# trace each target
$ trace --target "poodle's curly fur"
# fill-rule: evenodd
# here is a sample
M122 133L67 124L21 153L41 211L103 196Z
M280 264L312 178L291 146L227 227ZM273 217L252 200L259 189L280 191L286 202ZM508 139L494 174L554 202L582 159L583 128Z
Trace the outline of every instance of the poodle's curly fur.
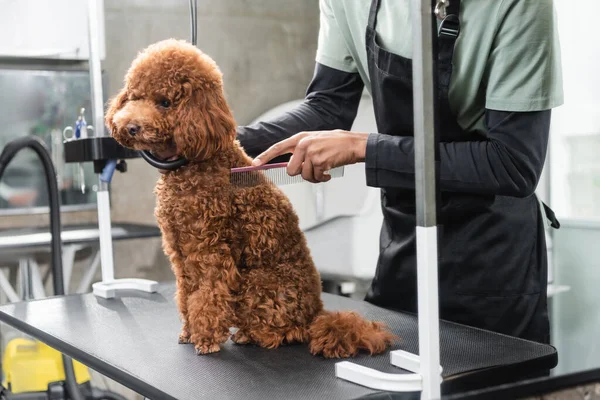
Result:
M230 183L230 168L250 165L251 161L236 140L236 124L225 99L221 72L213 60L195 47L183 41L170 39L151 45L137 56L126 75L124 88L110 102L105 120L114 138L124 146L157 154L174 151L190 160L187 165L162 175L155 190L158 199L155 213L163 235L163 248L172 265L177 285L177 302L183 323L179 342L193 344L199 354L215 353L230 337L230 327L239 328L231 339L238 344L252 343L268 348L275 348L285 343L307 342L312 353L334 358L354 356L362 349L372 354L384 351L396 338L381 323L367 321L353 312L325 312L320 296L321 283L293 208L288 199L276 186L266 181L243 187Z

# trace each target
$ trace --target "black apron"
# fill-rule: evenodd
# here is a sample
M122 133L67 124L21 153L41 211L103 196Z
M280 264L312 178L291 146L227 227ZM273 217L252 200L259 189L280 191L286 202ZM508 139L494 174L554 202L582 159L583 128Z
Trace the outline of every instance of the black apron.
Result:
M544 225L537 198L533 196L525 198L443 192L438 196L439 252L439 284L440 318L464 324L545 343L549 342L549 324L547 308L547 261ZM382 213L384 218L380 239L380 253L375 277L366 298L370 302L383 307L409 312L417 312L417 302L415 194L414 190L392 188L381 188ZM366 35L368 66L378 132L400 136L413 136L413 96L411 60L389 52L379 46L376 32L377 16L381 0L372 0ZM452 70L452 56L458 32L459 1L453 0L448 9L448 17L441 23L438 35L438 92L437 103L439 119L438 137L441 142L481 140L480 136L462 130L449 106L448 94Z

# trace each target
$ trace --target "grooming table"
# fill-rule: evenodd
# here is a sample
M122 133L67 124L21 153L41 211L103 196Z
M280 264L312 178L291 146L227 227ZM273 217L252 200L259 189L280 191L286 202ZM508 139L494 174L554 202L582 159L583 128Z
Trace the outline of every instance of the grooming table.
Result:
M221 352L204 356L197 356L192 345L179 345L177 339L181 327L174 299L174 284L161 284L157 293L124 293L118 298L106 300L89 294L59 297L0 306L0 320L38 339L152 400L236 399L355 399L360 397L398 399L418 398L418 394L392 394L375 391L335 378L334 364L340 360L328 360L310 355L306 345L289 345L273 351L250 345L236 345L229 341L222 348ZM442 321L441 326L441 359L444 379L443 390L447 393L454 393L475 382L481 385L495 384L504 379L518 379L529 373L546 371L557 366L557 354L553 347ZM354 310L371 319L385 321L403 340L395 348L418 353L417 320L416 316L382 309L367 303L323 293L323 300L328 310ZM406 373L390 364L388 354L374 356L359 356L351 361L387 372Z

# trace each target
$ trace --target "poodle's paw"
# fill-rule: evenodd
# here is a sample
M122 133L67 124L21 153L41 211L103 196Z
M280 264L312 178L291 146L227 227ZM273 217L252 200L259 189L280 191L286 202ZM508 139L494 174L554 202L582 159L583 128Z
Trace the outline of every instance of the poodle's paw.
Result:
M205 343L195 345L196 354L199 355L204 355L219 352L220 348L219 344L212 342L203 342Z
M250 337L244 332L240 330L239 330L233 335L232 335L231 339L234 343L242 345L245 344L249 344L251 341Z
M191 343L191 336L189 332L185 329L184 328L180 334L179 333L178 342L180 344L187 344Z

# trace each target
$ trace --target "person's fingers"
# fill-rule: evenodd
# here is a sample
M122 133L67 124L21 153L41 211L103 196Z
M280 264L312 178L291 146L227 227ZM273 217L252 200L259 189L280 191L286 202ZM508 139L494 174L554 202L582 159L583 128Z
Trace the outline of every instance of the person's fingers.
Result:
M294 145L290 142L288 142L291 138L275 144L259 155L252 160L252 165L256 166L260 166L265 164L272 160L272 159L284 154L286 154L294 150Z
M314 164L313 163L313 168L315 180L319 182L326 182L330 180L332 178L329 174L329 168L326 168L318 166Z
M300 133L282 141L275 144L268 149L253 159L252 165L256 166L260 166L265 164L274 158L287 153L293 152L297 144L301 139L305 137L305 133Z
M315 180L313 166L310 160L305 160L302 166L302 178L312 183L317 183L319 182Z
M293 176L300 174L302 172L308 146L309 142L305 139L300 141L295 148L293 155L291 156L287 166L287 171L288 175Z

